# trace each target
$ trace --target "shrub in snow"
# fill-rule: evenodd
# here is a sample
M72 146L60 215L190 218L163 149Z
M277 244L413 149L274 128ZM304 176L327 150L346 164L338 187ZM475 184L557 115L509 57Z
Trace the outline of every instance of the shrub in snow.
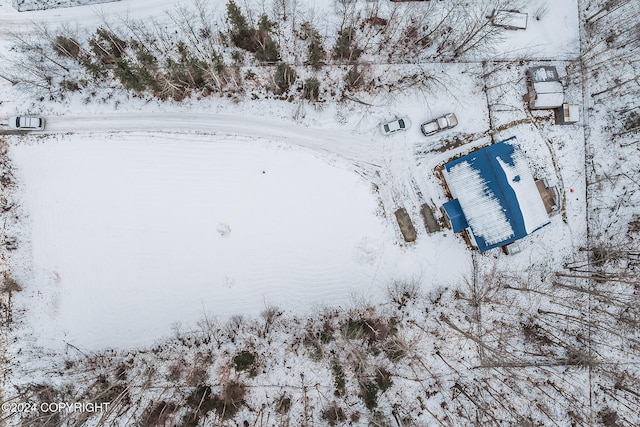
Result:
M289 412L292 404L291 399L288 395L284 394L283 394L278 397L274 403L274 407L276 412L279 414L285 414Z
M275 324L275 323L280 316L284 313L276 307L272 306L268 306L267 308L260 313L260 317L264 320L264 325L260 332L259 336L262 338L267 338ZM270 339L267 341L270 343Z
M248 51L254 53L257 60L264 62L275 62L279 60L280 56L277 43L272 39L271 35L276 24L268 19L267 15L262 14L259 19L257 28L255 28L248 23L247 19L234 1L230 0L227 4L227 21L230 26L230 38L235 46Z
M303 97L308 100L312 101L316 101L319 99L320 83L316 77L312 77L305 80L303 86Z
M234 356L233 360L234 366L236 371L249 371L250 375L255 376L255 370L256 354L252 352L246 351L241 351Z
M89 42L91 49L96 56L102 59L105 64L111 64L115 63L115 59L120 58L124 56L128 45L127 41L122 39L113 32L100 27L96 31L95 36L89 40Z
M378 388L374 382L368 381L360 384L360 392L359 396L362 400L367 408L372 411L376 408L378 404L377 398Z
M316 70L320 69L325 64L326 53L322 41L322 37L315 27L309 22L304 22L301 26L303 40L309 40L308 53L308 57L304 65L309 65Z
M388 288L387 292L389 300L400 310L407 308L407 306L416 302L419 296L419 288L420 284L416 279L408 282L402 282L396 281Z
M249 27L247 20L243 13L234 1L230 0L226 5L227 15L227 20L231 28L230 30L231 40L236 46L246 50L251 50L252 45L251 41L253 37L253 29Z
M71 37L67 37L63 35L58 35L55 39L53 46L55 52L62 56L66 56L77 60L83 50L82 45L78 41Z
M271 38L271 33L273 32L273 28L276 24L269 20L267 16L263 14L260 17L258 24L258 28L254 35L256 47L255 54L256 59L263 62L275 62L279 60L280 56L277 43Z
M170 382L176 382L180 380L182 376L184 369L184 362L180 360L168 366L167 371L166 380Z
M338 404L335 400L329 406L322 411L321 419L327 421L330 426L335 426L339 422L345 421L346 417L344 411Z
M116 66L114 70L114 74L126 89L135 91L139 92L145 89L146 86L141 75L134 71L126 60L120 59L116 61Z
M185 381L187 385L191 386L195 386L204 383L208 378L208 373L206 369L199 365L195 365L188 373Z
M203 384L196 387L186 399L185 404L192 411L187 414L186 419L187 423L193 423L197 425L199 419L206 416L210 412L215 409L221 415L225 413L225 408L221 400L217 395L213 395L212 388L208 385ZM229 418L235 413L232 408L227 414Z
M11 275L4 271L3 276L2 286L0 287L0 291L7 293L18 292L22 291L22 287L20 285Z
M410 351L409 345L400 337L395 337L385 342L382 346L382 350L389 359L394 362L398 362L407 355Z
M378 367L376 370L375 382L379 389L383 392L390 388L392 386L393 382L391 373L387 369L383 367Z
M336 59L340 59L350 61L354 61L358 59L363 52L363 50L359 48L356 38L356 30L352 27L348 27L339 31L337 40L333 50L333 57Z
M216 412L224 419L232 418L244 404L244 398L246 394L246 388L244 384L236 381L230 381L224 385L221 395L215 395L213 399Z
M622 425L619 421L618 415L616 411L608 407L598 412L598 417L599 421L603 426L610 427L617 427Z
M638 131L640 128L640 114L634 110L630 110L625 116L623 122L623 126L625 131Z
M352 316L344 324L342 330L345 337L352 340L365 340L370 347L376 343L384 341L396 334L397 330L395 326L397 321L393 318L387 319L381 316L370 316L366 317Z
M358 69L357 65L353 65L350 69L345 76L344 80L345 82L345 88L348 90L354 90L358 88L362 85L363 81L363 76L362 72Z
M282 94L289 90L289 89L295 81L297 77L297 75L295 71L292 67L285 63L280 63L276 68L273 76L274 88L274 92L278 94Z
M331 368L334 379L334 384L335 388L334 393L335 396L341 396L345 395L346 391L346 379L344 371L338 360L334 357L331 361Z
M304 337L302 340L302 344L310 351L309 355L313 360L318 361L322 359L325 354L325 350L324 345L326 343L324 340L325 335L321 332L315 331L311 325L305 332Z
M175 402L168 402L164 401L150 402L144 411L137 425L140 427L149 427L169 425L177 425L177 420L175 418L175 414L180 408Z

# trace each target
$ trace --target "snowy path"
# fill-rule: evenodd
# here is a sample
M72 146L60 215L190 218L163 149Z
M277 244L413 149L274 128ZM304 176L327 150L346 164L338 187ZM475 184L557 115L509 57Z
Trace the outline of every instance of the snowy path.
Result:
M3 1L0 5L0 35L4 35L12 32L28 30L33 25L42 25L55 26L72 23L81 26L94 27L98 25L106 18L113 20L119 18L146 18L161 15L166 11L172 9L179 3L174 0L123 0L118 2L39 11L19 12L11 6L9 1Z
M121 113L115 114L84 116L66 116L47 118L47 129L43 133L110 132L147 132L178 133L187 131L214 135L239 136L279 141L292 145L308 148L330 157L341 158L358 166L359 172L369 175L381 167L383 152L383 141L368 138L342 130L306 127L271 119L235 115L180 113Z

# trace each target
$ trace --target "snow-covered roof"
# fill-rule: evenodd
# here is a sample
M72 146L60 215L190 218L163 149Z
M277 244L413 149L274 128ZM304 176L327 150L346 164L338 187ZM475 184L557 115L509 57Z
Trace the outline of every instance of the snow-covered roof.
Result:
M530 75L533 82L542 82L557 81L559 80L558 73L556 67L552 66L539 66L528 69Z
M566 103L562 105L561 115L563 123L574 123L580 120L580 106L577 104L568 104Z
M548 93L563 93L564 90L562 84L558 81L547 81L543 82L537 82L533 85L535 90L537 94Z
M537 108L552 108L561 107L564 102L564 93L562 84L558 81L546 81L542 82L533 83L534 90L536 94L536 97L532 107Z
M514 136L505 140L453 161L445 165L446 177L452 196L457 199L480 252L516 241L549 223L548 215L524 156ZM451 208L456 205L447 204L444 209L454 215L460 215Z
M533 108L554 108L561 107L564 102L564 93L542 93L537 95L535 100L531 106Z
M504 241L514 236L514 232L496 195L489 187L487 180L481 174L481 170L474 168L467 160L456 164L448 170L449 178L449 185L454 196L458 200L467 221L475 236L482 237L488 246Z

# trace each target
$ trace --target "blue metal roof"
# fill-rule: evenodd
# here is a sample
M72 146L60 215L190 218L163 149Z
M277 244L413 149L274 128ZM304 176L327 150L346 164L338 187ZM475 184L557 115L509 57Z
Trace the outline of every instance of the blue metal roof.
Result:
M526 195L526 200L519 200L515 189L517 188L523 198L522 190L518 186L520 179L527 179L527 186L521 186L529 191L533 178L527 168L528 177L521 177L523 173L514 174L514 170L522 171L521 163L517 168L515 157L521 154L515 136L445 164L445 170L449 173L458 165L462 165L455 171L458 175L458 192L471 194L473 200L453 200L445 204L445 210L451 221L454 233L469 227L475 239L478 249L482 252L511 243L524 237L528 234L522 209L527 208L527 204L543 204L539 194L532 196ZM549 223L545 212L546 219L540 216L540 207L536 205L532 208L533 215L529 214L529 229L533 223L536 229ZM497 242L489 236L493 233L501 240ZM450 188L456 198L456 188ZM483 203L472 203L478 199ZM509 170L510 178L504 170Z
M443 205L452 227L454 232L459 232L465 229L469 226L463 212L458 199L453 199Z

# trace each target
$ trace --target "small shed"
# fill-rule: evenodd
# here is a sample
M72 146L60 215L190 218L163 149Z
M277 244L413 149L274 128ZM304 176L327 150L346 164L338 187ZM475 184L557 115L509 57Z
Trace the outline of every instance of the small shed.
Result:
M528 14L520 12L516 10L495 10L492 17L492 25L502 27L509 29L514 30L520 29L525 30L527 27Z
M563 103L561 107L555 110L556 124L572 124L577 123L580 119L580 104L575 104Z
M559 79L556 67L552 66L540 66L531 68L527 72L526 80L527 84L527 93L524 98L528 103L530 109L553 109L562 107L564 103L564 89Z
M506 245L502 247L503 252L507 255L515 255L521 252L523 247L519 244L521 243L517 241Z

